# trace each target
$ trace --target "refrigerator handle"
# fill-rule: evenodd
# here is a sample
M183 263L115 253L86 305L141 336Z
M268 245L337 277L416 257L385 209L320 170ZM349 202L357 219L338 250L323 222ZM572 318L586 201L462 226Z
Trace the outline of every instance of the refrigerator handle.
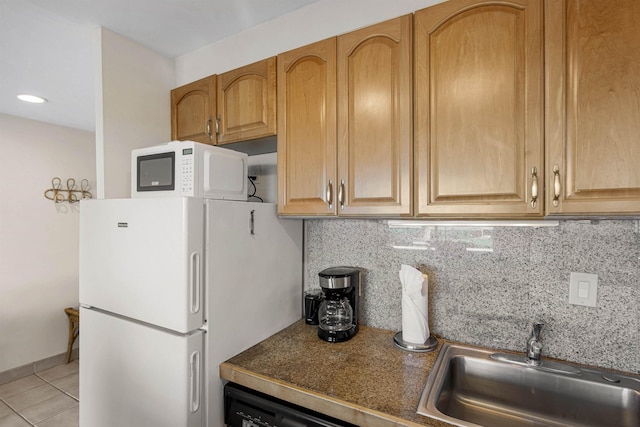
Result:
M191 313L197 313L200 309L201 280L200 255L196 252L192 252L190 259L190 309Z
M191 413L196 413L200 406L200 354L198 351L194 351L191 355L190 362L190 409Z

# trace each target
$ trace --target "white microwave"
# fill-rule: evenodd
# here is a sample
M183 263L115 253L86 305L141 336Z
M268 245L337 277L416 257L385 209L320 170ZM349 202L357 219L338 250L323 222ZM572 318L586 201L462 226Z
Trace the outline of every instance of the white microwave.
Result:
M212 146L191 141L173 141L166 144L133 150L131 158L131 198L154 197L198 197L212 199L247 200L248 160L247 154L224 148Z

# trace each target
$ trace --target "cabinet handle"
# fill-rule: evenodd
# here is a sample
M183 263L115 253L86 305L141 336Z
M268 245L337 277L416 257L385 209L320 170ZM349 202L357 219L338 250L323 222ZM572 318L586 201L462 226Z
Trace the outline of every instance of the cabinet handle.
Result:
M332 208L333 202L333 197L332 180L330 179L326 189L326 201L330 209Z
M554 197L552 203L554 207L558 207L559 205L559 199L561 190L560 183L560 172L559 167L556 163L553 168L554 178Z
M217 136L217 139L220 140L221 138L221 136L219 130L219 126L221 119L221 115L217 115L215 127L215 131Z
M532 184L531 185L531 208L535 208L537 204L538 192L538 187L537 168L533 166L531 173Z
M339 189L338 195L338 199L340 206L343 211L344 207L344 180L341 180L341 183Z
M210 141L213 140L213 136L211 133L211 128L212 118L211 115L208 121L207 120L206 133L208 134Z

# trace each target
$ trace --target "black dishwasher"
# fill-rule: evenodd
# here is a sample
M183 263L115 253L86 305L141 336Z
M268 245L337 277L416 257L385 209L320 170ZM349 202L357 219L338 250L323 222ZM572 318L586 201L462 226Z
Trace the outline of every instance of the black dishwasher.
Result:
M278 399L233 383L227 383L224 388L225 414L225 424L230 427L359 427L355 425L341 421Z

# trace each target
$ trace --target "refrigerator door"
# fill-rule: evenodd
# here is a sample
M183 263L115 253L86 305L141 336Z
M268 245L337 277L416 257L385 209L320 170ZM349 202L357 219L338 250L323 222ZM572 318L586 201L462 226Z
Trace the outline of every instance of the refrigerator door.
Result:
M80 425L86 427L139 427L143 426L166 427L202 427L205 409L203 397L203 331L197 331L191 334L181 335L92 309L80 308L83 330L80 348L82 359L80 366Z
M196 329L204 323L203 288L204 206L201 198L159 198L155 199L111 199L82 201L80 209L80 252L79 291L80 303L134 319L183 333Z
M302 220L277 218L276 204L210 200L206 202L206 217L208 232L206 244L207 309L208 329L206 347L208 368L207 379L209 408L207 426L212 427L223 426L223 384L219 376L219 364L302 318Z

